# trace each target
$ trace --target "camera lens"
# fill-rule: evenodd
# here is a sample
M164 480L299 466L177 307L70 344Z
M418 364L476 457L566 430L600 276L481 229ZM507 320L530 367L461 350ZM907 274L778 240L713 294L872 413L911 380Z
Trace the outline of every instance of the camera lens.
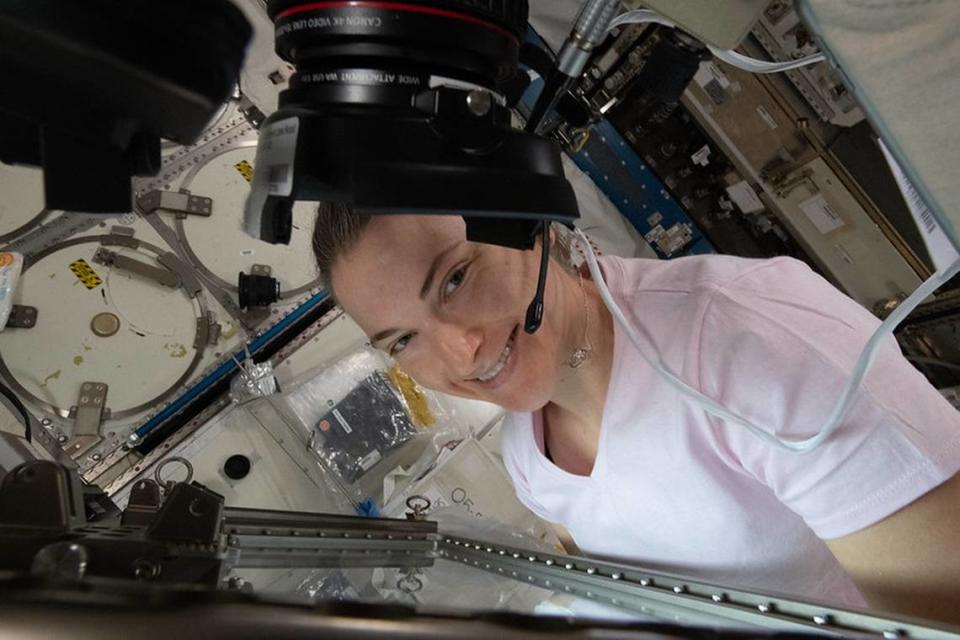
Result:
M296 67L288 88L280 95L279 108L261 125L254 181L245 211L245 226L250 234L270 242L288 242L293 200L343 203L364 214L426 213L462 215L467 223L467 237L523 248L532 246L533 231L541 219L571 221L578 217L575 196L564 176L558 143L512 128L510 99L517 99L520 46L527 32L527 0L474 0L340 1L270 0L267 11L275 24L276 53Z
M420 2L377 2L356 1L306 2L294 0L275 0L269 3L268 12L275 24L277 54L297 67L297 72L291 79L291 92L287 103L308 102L315 107L321 104L349 103L370 106L410 106L410 93L443 83L469 83L493 90L516 71L520 41L526 32L528 7L526 1L431 0Z

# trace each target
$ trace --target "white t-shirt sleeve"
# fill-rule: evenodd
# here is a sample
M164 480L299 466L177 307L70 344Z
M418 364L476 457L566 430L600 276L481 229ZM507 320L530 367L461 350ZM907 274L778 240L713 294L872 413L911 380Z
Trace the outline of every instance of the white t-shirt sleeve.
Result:
M894 513L953 476L960 468L960 415L902 355L893 338L883 344L838 430L815 451L797 454L773 446L741 427L710 417L712 429L707 439L719 455L769 487L781 502L800 515L820 538L830 539L856 532ZM832 411L865 344L880 321L798 261L786 258L762 262L723 286L715 287L704 306L700 335L696 337L699 354L698 384L704 393L783 439L801 440L818 433Z

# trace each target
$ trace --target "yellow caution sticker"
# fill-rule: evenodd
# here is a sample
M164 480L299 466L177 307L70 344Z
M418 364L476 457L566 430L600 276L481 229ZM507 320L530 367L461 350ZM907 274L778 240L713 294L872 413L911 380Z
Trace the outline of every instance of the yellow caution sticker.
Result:
M252 165L246 160L244 160L234 165L237 170L244 178L248 183L252 183L254 174L254 170Z
M79 259L69 264L70 269L84 285L88 289L93 289L102 284L102 280L88 263L84 259Z

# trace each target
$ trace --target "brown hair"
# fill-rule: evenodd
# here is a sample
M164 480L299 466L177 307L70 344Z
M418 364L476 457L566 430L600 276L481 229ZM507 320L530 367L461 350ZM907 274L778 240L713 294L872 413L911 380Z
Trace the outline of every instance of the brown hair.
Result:
M341 203L331 203L321 202L318 207L312 242L312 247L322 281L330 293L335 296L332 285L331 271L336 260L356 243L371 220L371 215L356 213L349 204Z
M372 219L370 215L355 212L350 205L343 203L323 203L318 206L316 223L313 231L312 246L322 281L330 293L334 298L331 273L334 264L339 257L354 246ZM551 248L551 255L560 266L575 273L578 261L574 258L572 246L573 233L559 224L553 224L556 241Z

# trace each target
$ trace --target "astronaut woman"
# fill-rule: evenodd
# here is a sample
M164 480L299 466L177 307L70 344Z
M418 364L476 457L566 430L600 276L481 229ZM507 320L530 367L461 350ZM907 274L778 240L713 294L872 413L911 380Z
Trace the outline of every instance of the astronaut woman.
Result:
M800 454L783 451L739 427L713 417L665 383L644 361L605 307L587 269L570 268L555 230L546 290L544 324L531 336L521 326L536 286L540 253L467 242L463 219L453 216L362 216L341 205L320 205L313 243L319 269L344 310L361 326L374 346L388 353L422 385L433 390L494 403L509 411L503 434L503 457L520 500L544 519L564 526L584 554L755 590L785 593L841 606L864 606L960 623L960 414L902 357L893 339L883 346L838 431L816 450ZM686 383L780 437L797 440L814 435L826 420L877 320L800 262L786 258L755 260L716 255L665 261L603 257L599 263L613 297L648 344Z

